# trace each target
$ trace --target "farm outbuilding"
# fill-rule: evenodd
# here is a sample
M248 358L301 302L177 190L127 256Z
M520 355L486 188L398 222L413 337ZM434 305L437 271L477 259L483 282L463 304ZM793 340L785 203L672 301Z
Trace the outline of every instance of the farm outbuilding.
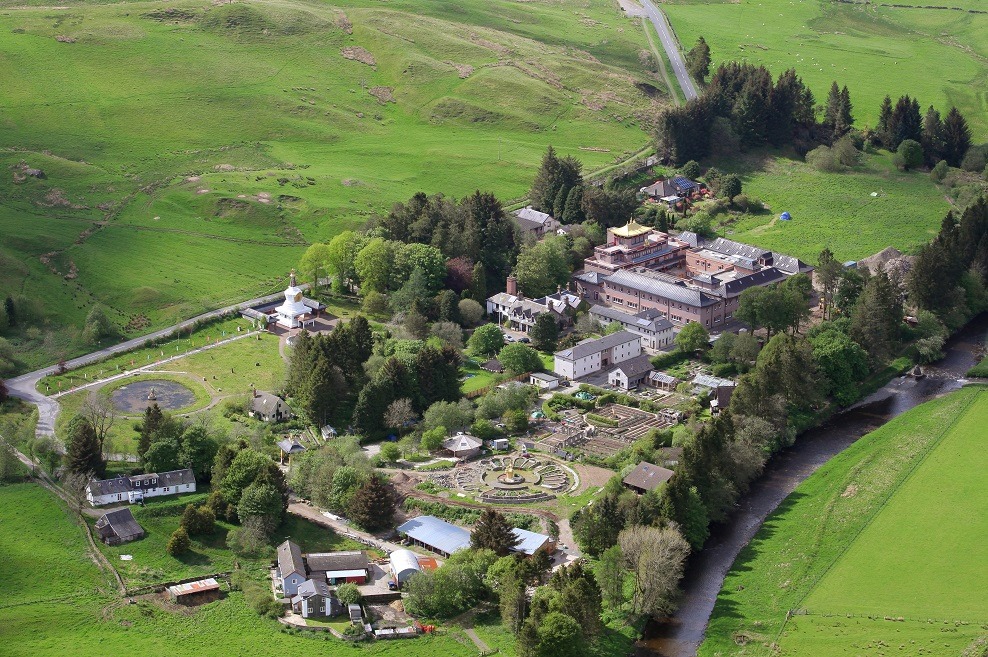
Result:
M412 542L447 557L457 551L469 547L470 543L470 534L467 530L432 516L421 516L408 520L397 528L397 532L403 535Z
M328 553L309 553L305 558L310 578L323 580L332 585L338 585L344 583L364 584L370 579L370 565L366 551L360 551L347 551Z
M483 444L481 440L471 435L463 433L462 432L443 441L443 448L455 457L466 459L475 456L480 453Z
M108 545L116 545L140 539L145 535L144 529L137 523L129 507L108 512L98 519L95 525L96 532L101 540Z
M396 550L390 554L390 562L391 572L395 582L399 585L403 584L408 578L417 573L423 571L415 554L409 550Z
M202 604L214 601L219 599L221 594L219 583L213 578L209 578L182 584L179 584L168 587L167 591L170 599L176 603L189 606Z
M511 550L530 556L539 551L543 551L551 555L556 551L556 543L550 536L515 527L512 532L515 537L519 539L519 543Z

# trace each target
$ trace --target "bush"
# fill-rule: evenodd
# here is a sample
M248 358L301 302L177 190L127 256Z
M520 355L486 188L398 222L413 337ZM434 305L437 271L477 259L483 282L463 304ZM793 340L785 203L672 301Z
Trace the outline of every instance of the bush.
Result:
M676 350L659 354L650 359L651 364L657 369L665 369L674 366L689 359L689 354Z
M231 588L238 589L243 592L246 603L260 616L274 619L280 617L284 610L283 606L274 599L268 586L250 578L245 571L236 571L231 577Z
M820 146L808 153L805 158L807 163L817 170L823 172L835 173L841 171L841 166L834 152L828 146Z
M361 306L362 311L369 315L381 315L387 311L387 299L384 294L374 291L370 291L365 296Z
M184 528L180 527L171 535L167 544L166 549L169 555L176 557L186 553L192 548L191 540L187 532Z
M949 171L949 167L945 160L940 160L933 168L930 173L930 176L933 181L937 183L942 183L946 177Z
M184 510L180 523L180 527L186 531L189 536L193 536L210 534L215 531L215 513L209 508L204 506L198 508L190 504Z
M893 158L893 163L900 169L906 171L922 166L923 162L923 152L921 144L912 139L908 139L901 142Z
M961 164L962 169L969 172L983 172L988 164L988 144L983 144L970 147L964 157Z
M343 605L357 604L361 600L362 596L356 584L347 582L338 586L336 592L337 597Z

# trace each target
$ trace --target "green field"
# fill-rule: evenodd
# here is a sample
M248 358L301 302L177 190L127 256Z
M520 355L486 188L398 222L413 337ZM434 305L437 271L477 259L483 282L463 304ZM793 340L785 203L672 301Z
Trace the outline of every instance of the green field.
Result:
M0 634L4 639L3 655L13 657L44 657L70 655L116 653L194 657L205 654L247 655L266 657L311 653L345 655L424 657L440 654L450 657L475 657L478 651L458 627L443 627L440 635L408 641L378 642L353 646L321 634L315 636L286 634L278 623L258 617L246 604L238 591L189 613L170 611L149 599L139 599L136 604L128 604L87 556L87 546L81 530L53 497L33 483L0 487L4 531L0 533L0 552L5 558L4 578L0 578ZM196 572L224 564L220 562L193 567L165 561L153 567L167 573ZM146 554L143 542L131 544L129 554ZM335 545L328 532L314 547ZM304 541L312 534L307 529L300 538ZM240 562L242 566L256 568L256 564Z
M928 403L897 418L831 460L787 498L740 555L724 583L700 655L842 655L883 654L883 649L901 654L956 655L988 633L988 608L984 604L984 593L988 588L988 499L981 492L981 478L988 464L983 447L985 423L988 419L988 388L975 385Z
M736 59L764 65L777 74L793 66L813 90L818 103L824 101L832 81L848 85L857 125L874 127L883 97L888 93L893 99L905 94L918 98L923 109L933 103L943 114L953 104L967 117L976 141L988 139L988 95L988 15L955 10L880 6L876 3L851 4L819 0L722 2L718 0L672 0L662 4L681 42L688 49L701 34L710 45L714 63ZM897 4L950 6L962 9L985 9L979 0L948 0L932 3L913 0L903 3Z
M923 172L898 172L887 153L883 153L865 156L861 165L841 173L823 173L797 158L752 156L716 163L721 170L736 172L742 176L745 195L763 200L769 212L744 216L732 225L721 227L718 234L795 256L815 264L822 249L828 246L840 261L857 260L892 246L910 253L937 234L943 217L950 208L942 193ZM794 220L787 222L778 221L778 216L784 211L789 211Z
M285 276L309 242L328 239L419 191L461 196L481 188L508 200L524 196L547 144L580 158L590 172L636 153L649 142L640 120L664 97L648 98L634 84L655 79L638 63L638 52L648 47L644 32L610 2L477 0L461 2L345 0L334 5L305 0L224 3L196 0L173 2L70 3L60 7L0 0L0 84L4 89L0 169L0 234L0 290L31 293L58 322L79 324L95 301L105 304L113 321L133 335L212 308L284 288ZM72 347L34 336L28 365L51 359ZM46 179L21 176L19 163L45 171Z

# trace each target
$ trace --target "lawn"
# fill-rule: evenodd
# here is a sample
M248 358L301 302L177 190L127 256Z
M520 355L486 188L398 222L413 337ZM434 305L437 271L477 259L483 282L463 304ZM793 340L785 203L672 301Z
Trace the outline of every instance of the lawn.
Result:
M258 390L275 391L280 390L285 371L285 364L278 351L278 336L262 333L259 341L254 336L246 337L168 362L138 375L115 380L99 388L108 392L138 380L164 379L177 381L190 388L196 396L196 402L191 408L179 409L179 413L197 412L207 407L212 400L247 394L252 383ZM116 363L126 370L133 361L138 367L142 356L162 357L170 345L185 349L202 342L205 336L196 334L192 338L176 341L161 347L144 349L117 357L107 363L92 365L59 377L47 377L41 381L52 381L54 386L60 381L78 382L103 372L108 375ZM137 436L132 427L135 417L119 416L108 434L109 450L116 453L133 453ZM61 411L57 420L57 431L64 429L84 403L91 390L87 388L60 397ZM200 332L212 336L221 336L222 328L216 327ZM224 324L226 332L230 333L230 325ZM39 388L44 390L44 383L40 383ZM204 412L216 414L212 409Z
M87 557L85 538L57 501L34 483L0 487L0 503L4 508L4 531L0 533L0 551L6 558L4 577L0 579L0 619L4 643L3 655L13 657L59 657L64 655L116 653L194 657L204 654L245 655L272 657L317 651L342 657L353 655L397 657L427 657L438 654L453 657L475 657L476 649L458 627L443 628L440 635L408 641L378 642L353 646L323 635L290 634L274 621L260 619L246 604L240 592L227 593L222 600L199 607L188 613L169 611L150 599L140 599L134 604L127 604ZM312 546L304 531L302 536L293 533L306 547ZM138 554L143 542L130 544L130 552ZM336 544L316 543L313 547L329 547Z
M4 291L29 290L56 324L78 326L94 303L104 304L111 319L132 336L224 304L283 289L287 272L311 241L324 241L419 191L463 196L481 187L508 202L522 200L547 145L580 158L589 173L622 161L649 144L641 121L659 99L647 98L634 83L655 80L637 61L647 42L642 30L610 3L540 0L519 5L509 0L463 2L346 0L334 6L303 0L229 5L200 0L76 4L67 9L0 0L5 28L0 35L0 82L4 89L5 136L0 165L6 171L23 164L44 170L46 179L9 174L0 179L0 232L9 238L0 247L0 282ZM23 369L83 350L70 331L41 330L52 336L14 336L34 348L23 353Z
M840 3L821 0L800 0L795 2L676 0L662 4L683 46L688 50L701 34L711 47L714 64L730 60L743 60L767 66L775 75L791 67L808 83L818 102L824 100L833 80L849 88L856 125L874 127L883 97L888 93L893 99L906 94L918 98L923 110L932 103L945 114L952 104L958 107L966 117L978 142L988 137L988 120L982 91L988 81L988 15L934 8L904 8L899 4L930 5L915 0L905 3ZM980 0L949 0L932 4L968 9L984 7Z
M942 192L932 182L927 174L920 172L900 172L892 165L890 154L867 155L859 167L840 173L819 172L801 160L783 156L753 155L715 163L720 170L736 172L742 176L745 194L762 200L770 208L767 212L744 216L734 224L720 228L718 234L740 241L790 254L815 264L822 249L828 246L841 261L862 259L892 245L904 252L910 252L936 235L944 216L950 208ZM778 216L785 210L791 213L793 221L779 221Z
M988 357L986 357L968 371L966 375L970 377L975 377L988 378Z
M983 540L988 530L988 498L981 494L980 482L988 462L982 448L984 426L988 416L988 387L973 386L918 407L858 441L801 484L769 519L733 565L719 596L700 656L776 654L768 645L774 642L785 655L854 655L909 646L907 654L956 655L987 631L988 611L984 605L984 591L988 589L988 548ZM786 621L788 610L796 613Z

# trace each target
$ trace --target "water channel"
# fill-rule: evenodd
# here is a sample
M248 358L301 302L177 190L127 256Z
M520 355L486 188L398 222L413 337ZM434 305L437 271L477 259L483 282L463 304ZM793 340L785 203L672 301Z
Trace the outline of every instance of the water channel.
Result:
M767 466L763 475L739 503L739 508L727 524L715 528L703 551L689 563L684 581L684 597L677 613L670 619L649 624L635 654L639 657L693 657L704 636L714 603L726 575L740 551L753 537L769 514L803 481L831 458L868 433L909 409L963 386L965 373L978 361L988 336L988 314L983 314L969 324L947 343L943 359L925 369L926 377L919 379L906 376L895 379L866 399L822 425L801 435L793 446L777 455Z

